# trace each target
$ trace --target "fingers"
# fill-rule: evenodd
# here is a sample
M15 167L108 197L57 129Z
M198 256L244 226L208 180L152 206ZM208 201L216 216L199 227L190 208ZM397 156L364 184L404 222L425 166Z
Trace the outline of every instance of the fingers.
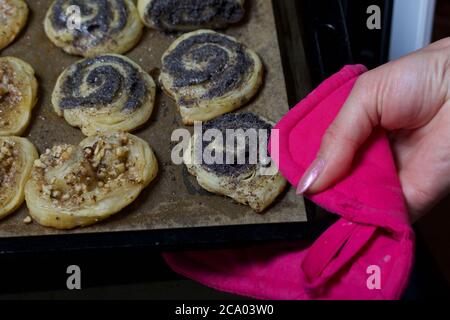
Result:
M446 37L446 38L440 40L433 43L429 45L423 49L424 51L435 50L446 49L450 47L450 37Z
M378 125L377 105L376 104L377 82L376 78L367 73L358 80L351 94L338 115L325 134L323 138L320 150L316 159L308 169L299 183L297 191L298 194L321 192L335 183L345 176L350 169L357 150L370 135L374 127Z
M370 135L374 127L379 125L388 130L409 129L414 130L422 127L432 120L448 97L448 51L450 47L450 37L431 45L427 48L368 72L360 76L346 102L324 136L318 156L299 182L298 189L299 194L320 192L328 188L346 175L351 167L356 151L366 140Z

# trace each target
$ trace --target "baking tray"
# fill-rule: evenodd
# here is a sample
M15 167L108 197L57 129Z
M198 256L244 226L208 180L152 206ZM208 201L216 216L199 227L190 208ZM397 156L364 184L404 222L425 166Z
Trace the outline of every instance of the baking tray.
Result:
M171 150L170 136L173 130L182 126L173 101L158 91L154 113L150 121L135 134L147 140L156 153L160 166L160 171L157 178L131 206L107 220L92 226L71 231L60 231L40 226L36 223L28 225L22 223L28 212L25 206L9 217L0 222L0 252L27 252L108 247L149 246L173 248L236 243L240 242L313 237L329 224L315 210L291 189L283 193L270 209L263 214L255 214L250 208L237 204L230 199L211 194L201 189L183 166L172 165L170 158ZM275 122L288 111L288 91L292 101L303 97L310 89L309 75L301 41L296 41L301 37L298 18L290 8L296 1L249 0L247 4L247 16L243 22L224 31L240 40L258 53L262 59L266 69L264 86L255 99L240 111L253 111ZM84 137L79 130L71 127L52 111L50 96L59 73L80 58L68 55L52 45L44 33L42 22L51 0L27 1L32 12L27 27L16 42L2 52L1 56L16 56L28 62L35 68L40 86L38 103L33 113L33 120L26 135L41 152L54 144L69 143L77 144ZM127 55L150 73L160 67L160 57L176 36L146 29L140 44ZM287 61L295 51L295 66L285 66L285 70L289 70L285 80L281 56ZM278 42L277 32L283 35L282 54ZM288 19L274 19L286 14Z

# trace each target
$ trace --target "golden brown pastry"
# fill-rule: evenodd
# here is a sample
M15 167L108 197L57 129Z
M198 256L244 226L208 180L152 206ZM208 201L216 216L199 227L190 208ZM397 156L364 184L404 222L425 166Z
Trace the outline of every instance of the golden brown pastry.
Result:
M24 201L24 190L25 184L29 177L32 169L33 163L38 157L38 154L33 144L24 138L16 137L0 137L0 219L3 218L16 210Z
M248 205L257 212L263 212L286 187L287 182L277 170L268 170L274 165L267 152L268 141L272 124L252 113L225 114L220 117L202 124L202 138L194 134L191 140L188 150L184 156L184 161L189 172L196 177L200 186L210 192L230 197L241 204ZM237 130L230 143L227 130ZM239 146L239 139L243 139L243 144ZM265 154L262 158L261 149ZM209 160L207 154L212 155ZM219 137L214 131L220 133ZM262 144L263 139L266 143Z
M68 145L56 146L46 151L34 164L31 178L26 185L25 193L27 205L31 215L39 224L60 229L70 229L95 223L116 213L134 201L140 193L157 175L158 167L156 158L152 150L144 140L130 134L117 132L85 138L78 146Z
M10 44L16 37L20 32L25 25L27 21L29 11L26 3L22 0L0 0L0 50L4 48Z
M81 128L83 133L88 136L107 131L131 131L142 125L149 119L153 109L155 98L155 84L151 76L138 65L126 57L118 55L103 55L82 60L72 65L61 74L57 81L52 97L52 104L57 114L64 117L69 124Z
M244 6L244 0L138 0L138 10L141 18L145 25L152 28L167 31L190 31L205 28L216 29L225 27L230 24L236 23L242 19L245 13Z
M31 117L31 112L37 101L37 92L38 84L34 74L33 68L27 63L17 58L9 57L0 57L0 136L11 135L21 135L28 125Z
M256 53L239 43L233 38L213 31L199 30L182 36L175 41L164 54L162 60L162 71L160 77L160 81L166 93L175 99L180 111L182 119L184 124L191 124L195 121L205 121L234 110L246 104L257 92L263 81L263 67L260 59Z
M135 6L131 0L56 0L50 7L47 13L44 24L46 34L54 44L70 54L91 57L99 54L110 53L125 53L136 45L142 34L143 25L139 18L137 10Z

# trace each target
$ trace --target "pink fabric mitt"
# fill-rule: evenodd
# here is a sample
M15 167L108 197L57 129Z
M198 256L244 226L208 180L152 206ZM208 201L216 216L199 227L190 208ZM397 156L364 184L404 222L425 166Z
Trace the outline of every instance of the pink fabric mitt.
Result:
M413 260L414 234L410 226L399 180L386 134L381 130L376 130L360 151L350 174L329 190L309 197L314 203L342 217L314 242L299 242L254 246L249 248L163 254L165 260L174 271L208 286L219 290L260 299L399 299L408 282ZM365 66L357 65L347 67L327 80L289 112L276 126L280 133L280 150L279 169L294 187L317 155L323 134L334 119L349 95L359 75L366 71Z

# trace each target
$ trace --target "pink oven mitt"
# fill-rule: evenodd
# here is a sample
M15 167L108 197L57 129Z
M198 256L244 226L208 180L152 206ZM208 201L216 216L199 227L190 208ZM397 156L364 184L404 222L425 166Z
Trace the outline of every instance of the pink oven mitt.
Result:
M411 269L413 257L414 234L410 226L401 188L387 137L383 130L377 130L369 139L358 155L351 172L347 177L328 190L310 197L313 202L331 212L340 215L340 219L313 243L300 242L254 246L250 248L163 254L165 259L174 271L210 287L235 294L264 299L398 299L406 287ZM279 169L294 187L317 155L323 134L334 119L349 95L358 76L367 70L363 65L347 67L327 80L289 112L276 126L280 134L280 150Z

